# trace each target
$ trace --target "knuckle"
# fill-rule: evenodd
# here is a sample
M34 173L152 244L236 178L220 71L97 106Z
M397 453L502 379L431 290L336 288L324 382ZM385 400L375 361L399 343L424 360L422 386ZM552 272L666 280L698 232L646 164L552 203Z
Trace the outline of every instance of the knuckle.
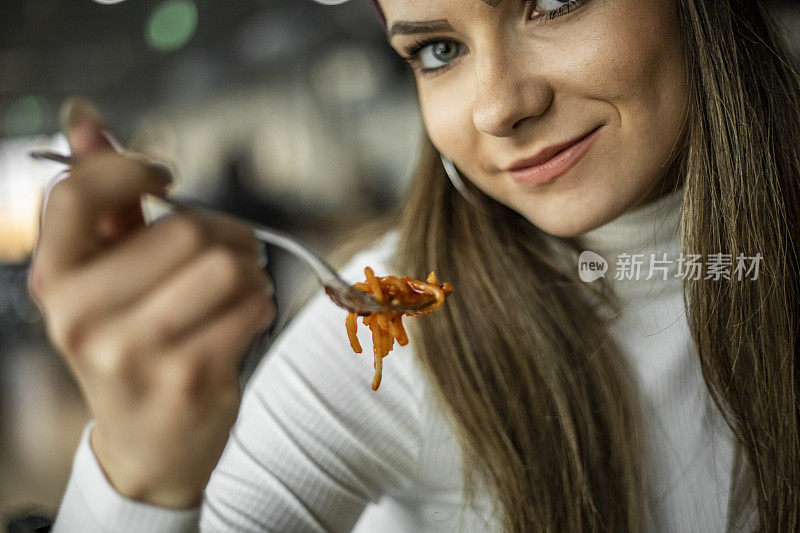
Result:
M70 304L70 299L64 295L64 289L60 286L55 288L51 288L39 296L38 301L42 311L47 335L54 346L64 355L70 358L76 355L80 348L86 332L86 325L79 315L75 312L75 306Z
M164 317L159 319L158 319L153 323L151 337L152 335L152 344L156 346L162 346L168 344L177 333L179 329L170 317Z
M94 372L102 376L117 377L127 374L135 358L134 346L130 340L112 328L104 328L86 337L83 349L83 354L90 363Z
M164 376L165 384L175 395L176 399L189 400L195 399L199 397L204 389L204 385L207 374L204 367L201 363L201 358L195 357L182 357L181 360L174 363L166 368Z
M77 356L83 343L85 328L81 322L70 317L63 316L53 305L48 307L47 318L45 324L48 336L55 347L65 356L69 358L73 358Z
M228 248L222 246L218 246L211 249L208 253L208 261L211 272L211 276L225 291L233 291L239 288L243 278L247 273L243 264L235 252Z
M206 227L199 221L191 217L183 215L176 215L170 222L170 228L172 235L172 239L176 241L182 247L193 253L197 253L206 247L209 239L209 233Z

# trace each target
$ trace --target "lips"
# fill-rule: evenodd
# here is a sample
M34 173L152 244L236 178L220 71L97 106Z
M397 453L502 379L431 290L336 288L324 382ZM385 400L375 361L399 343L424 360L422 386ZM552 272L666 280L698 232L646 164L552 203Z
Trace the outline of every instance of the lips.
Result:
M516 170L520 170L538 166L548 161L560 152L576 144L596 131L601 126L598 126L590 131L568 141L546 147L533 156L515 161L504 170L511 172Z
M505 170L516 183L525 186L534 186L544 184L565 173L582 159L599 136L602 124L589 132L568 141L550 146L540 151L534 156L516 161Z

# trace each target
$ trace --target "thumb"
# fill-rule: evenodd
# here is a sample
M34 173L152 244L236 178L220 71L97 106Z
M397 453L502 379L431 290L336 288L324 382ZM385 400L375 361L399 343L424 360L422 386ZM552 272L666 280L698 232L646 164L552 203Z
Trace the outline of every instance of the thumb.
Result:
M99 110L88 100L82 97L75 96L67 99L63 104L60 113L62 131L66 135L70 148L73 157L80 158L92 154L104 151L117 149L116 144L106 131L107 126Z

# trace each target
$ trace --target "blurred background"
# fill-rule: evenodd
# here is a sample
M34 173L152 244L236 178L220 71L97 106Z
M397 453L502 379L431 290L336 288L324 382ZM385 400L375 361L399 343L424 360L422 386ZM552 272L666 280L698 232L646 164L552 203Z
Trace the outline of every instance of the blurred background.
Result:
M29 150L47 148L67 153L67 143L59 131L58 109L67 97L80 94L95 102L122 143L171 163L177 174L176 194L197 198L230 212L293 233L323 254L347 230L398 204L414 164L420 124L411 81L404 63L389 48L371 5L365 0L327 7L305 0L96 0L5 0L0 3L0 511L0 532L11 517L26 514L54 515L65 486L73 453L88 416L73 380L45 337L40 315L27 294L26 279L44 185L62 170L60 164L30 160ZM275 280L279 309L285 309L307 271L301 264L270 247L268 269Z
M168 162L177 170L176 193L201 199L229 212L288 231L323 253L347 230L399 204L412 172L421 127L411 80L401 59L389 48L369 2L357 0L341 6L320 6L308 0L5 0L0 3L0 533L15 516L54 516L69 474L71 458L88 416L73 380L45 337L41 316L27 294L26 275L36 235L43 186L61 171L59 164L30 160L29 150L48 148L66 153L66 142L59 132L58 108L69 95L83 95L97 104L122 143ZM268 268L275 280L279 307L283 309L305 274L295 261L270 248ZM793 0L768 3L777 13L795 50L800 54L800 9Z

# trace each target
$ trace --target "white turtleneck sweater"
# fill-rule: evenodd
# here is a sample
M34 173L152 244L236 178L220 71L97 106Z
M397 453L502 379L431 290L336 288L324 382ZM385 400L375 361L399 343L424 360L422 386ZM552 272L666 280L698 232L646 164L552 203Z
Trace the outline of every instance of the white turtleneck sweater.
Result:
M345 332L345 313L321 294L311 301L275 342L246 387L240 413L225 450L211 478L201 508L182 511L167 510L126 499L115 492L98 465L89 443L90 423L76 453L72 474L54 527L55 533L95 531L120 532L237 531L346 531L371 532L486 531L500 529L485 491L476 508L465 508L461 492L461 458L454 433L438 406L409 345L395 348L384 361L384 377L379 391L371 391L372 345L367 326L359 325L359 336L365 355L354 355ZM733 445L732 437L709 398L687 328L676 261L670 268L667 281L660 275L646 280L651 252L675 261L680 253L679 228L681 188L583 235L586 248L603 256L611 265L606 276L613 277L618 253L645 254L640 280L614 280L614 288L626 308L610 325L638 377L648 415L645 422L652 452L644 459L656 504L653 532L716 532L725 530ZM351 281L362 279L364 266L372 266L378 275L390 275L389 260L397 234L389 233L376 245L353 258L342 272Z
M733 436L710 397L700 371L699 363L689 331L682 300L681 273L678 260L681 256L680 223L683 187L669 192L654 201L626 212L611 222L582 235L584 249L598 253L608 261L609 269L606 275L623 306L622 314L610 323L611 332L619 343L638 379L645 411L646 439L650 452L645 462L651 493L655 500L653 531L688 532L725 531L734 446ZM638 278L627 265L637 262L641 265ZM704 266L700 276L707 275ZM689 270L685 275L697 275Z

